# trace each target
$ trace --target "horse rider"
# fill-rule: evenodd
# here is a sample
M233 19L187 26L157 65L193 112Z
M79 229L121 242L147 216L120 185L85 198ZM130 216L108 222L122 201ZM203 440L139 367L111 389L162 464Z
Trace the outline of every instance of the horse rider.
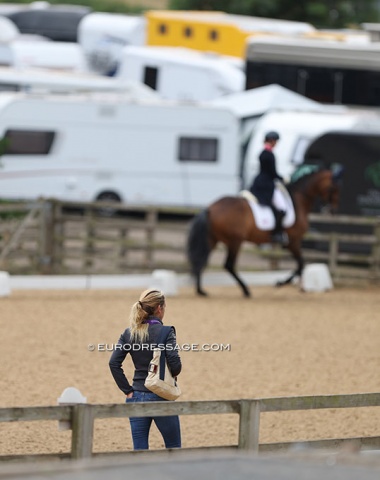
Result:
M273 203L273 197L275 186L274 180L278 179L283 181L283 178L277 173L275 156L272 150L276 145L281 136L275 131L271 131L266 134L264 140L264 148L259 156L260 166L260 172L255 178L249 190L256 196L260 204L269 206L273 212L275 220L275 227L272 233L272 241L278 243L285 245L287 242L287 236L282 227L282 221L286 212L283 210L279 210Z

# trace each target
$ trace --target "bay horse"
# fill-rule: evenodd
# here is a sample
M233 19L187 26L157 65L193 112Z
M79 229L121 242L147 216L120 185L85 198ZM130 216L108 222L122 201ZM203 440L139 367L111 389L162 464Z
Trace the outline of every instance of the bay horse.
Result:
M238 254L243 242L250 242L258 245L262 244L271 243L271 231L260 230L257 226L249 202L242 196L225 196L214 202L192 219L187 240L187 252L192 274L195 280L196 293L203 296L207 295L201 284L201 275L207 265L208 257L219 241L226 245L227 253L224 267L233 277L242 289L244 296L250 297L250 290L236 272L235 267ZM309 173L286 185L292 199L295 210L295 223L289 228L285 229L289 240L286 247L291 253L296 262L297 267L288 278L276 284L280 286L291 283L294 278L301 276L304 266L301 248L302 239L309 227L308 215L311 211L316 200L320 198L326 209L332 213L337 210L339 200L340 180L342 173L342 167L334 170L326 169L318 169Z

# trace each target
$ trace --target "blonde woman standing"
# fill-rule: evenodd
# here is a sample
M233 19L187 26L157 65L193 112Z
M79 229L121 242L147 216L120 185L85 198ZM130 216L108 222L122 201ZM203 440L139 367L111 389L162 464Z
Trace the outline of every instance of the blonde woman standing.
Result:
M154 346L157 345L163 325L163 320L165 313L166 303L164 294L158 290L145 290L140 296L139 300L132 305L129 319L130 325L120 337L118 344L113 352L109 362L111 372L119 388L126 396L126 402L167 401L144 387L144 383L148 373L149 364L152 359ZM178 416L131 417L130 421L134 450L149 449L149 432L153 420L163 437L166 448L181 448L181 440L180 425ZM168 367L175 378L181 372L181 361L176 346L175 331L173 327L167 337L165 353ZM132 386L125 375L121 365L129 352L134 365L134 373Z

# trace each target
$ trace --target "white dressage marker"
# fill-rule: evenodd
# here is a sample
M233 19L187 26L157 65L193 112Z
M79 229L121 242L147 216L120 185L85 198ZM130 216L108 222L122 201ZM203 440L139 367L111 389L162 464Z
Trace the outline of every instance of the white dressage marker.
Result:
M306 265L303 271L301 281L301 289L308 292L321 292L333 289L333 283L331 278L330 273L326 264L319 264L315 263L315 264Z
M9 296L11 292L10 283L10 277L8 272L0 271L0 297L4 297Z

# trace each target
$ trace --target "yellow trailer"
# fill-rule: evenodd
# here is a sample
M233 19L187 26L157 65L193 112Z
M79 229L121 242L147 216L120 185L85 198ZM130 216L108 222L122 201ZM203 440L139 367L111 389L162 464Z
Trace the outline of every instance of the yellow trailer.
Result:
M225 55L233 56L241 58L245 57L246 40L248 36L263 35L299 35L315 32L314 27L307 23L230 14L222 12L158 10L152 10L145 13L147 21L147 32L146 41L147 45L164 46L179 46L204 51L210 51Z

